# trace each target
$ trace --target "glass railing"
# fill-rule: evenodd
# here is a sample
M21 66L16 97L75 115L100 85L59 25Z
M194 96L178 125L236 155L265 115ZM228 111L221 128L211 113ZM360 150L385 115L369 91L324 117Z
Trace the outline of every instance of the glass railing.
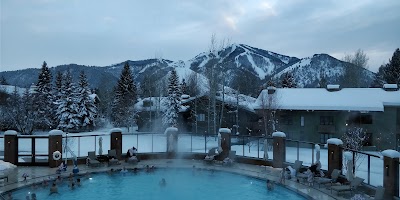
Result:
M63 146L68 145L70 150L63 148L62 157L70 159L75 156L80 157L86 157L89 151L95 151L97 155L106 155L110 149L110 134L96 135L77 135L69 134L63 136ZM231 150L236 151L236 155L260 159L264 159L264 152L267 151L268 159L273 159L273 139L257 136L231 135ZM355 175L365 179L364 182L371 185L376 186L383 184L383 161L376 152L361 152L346 150L352 152L355 157ZM162 153L167 151L167 139L165 134L161 133L124 133L122 137L122 153L125 154L127 150L133 146L137 148L139 153ZM18 136L18 162L31 162L34 155L35 162L48 162L48 155L53 153L48 151L48 136ZM179 134L178 139L178 152L206 153L211 149L219 146L218 135L196 134ZM297 160L303 161L303 166L309 166L316 161L316 152L315 143L291 140L286 139L286 162L293 163ZM320 143L320 162L324 170L328 170L328 150ZM4 160L4 136L0 136L0 158ZM344 159L342 163L347 163Z

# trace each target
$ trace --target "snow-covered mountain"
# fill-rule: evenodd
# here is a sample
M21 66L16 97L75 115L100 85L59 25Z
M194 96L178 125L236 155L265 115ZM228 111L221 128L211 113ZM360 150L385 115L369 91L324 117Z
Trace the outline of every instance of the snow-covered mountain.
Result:
M145 79L160 80L164 78L172 68L176 68L181 79L186 78L191 74L195 72L201 74L202 84L206 84L204 80L209 69L213 68L213 72L218 73L220 78L223 79L226 85L235 88L241 87L242 93L257 96L262 86L271 78L281 79L282 75L287 72L292 72L299 87L317 87L322 76L328 83L335 84L339 84L344 72L344 67L349 64L332 57L326 54L316 54L310 57L300 59L260 49L243 44L232 44L216 52L203 52L191 59L184 61L174 61L163 59L151 59L136 61L130 61L130 60L104 67L94 66L86 66L74 64L56 66L51 68L54 78L57 71L62 71L71 70L73 76L77 81L80 71L84 70L88 76L88 80L92 88L107 87L112 88L116 84L124 64L128 62L131 67L136 81L138 85ZM0 72L0 76L4 76L9 84L21 87L29 87L32 83L36 83L40 69L26 69L14 71ZM372 81L374 76L373 72L360 68L361 80L363 80L362 86L368 87Z
M281 79L283 74L287 72L291 72L294 77L298 87L317 87L322 77L326 79L328 84L341 84L342 78L345 71L345 66L350 64L339 60L326 54L316 54L310 57L303 58L292 64L288 66L274 75L274 78ZM362 68L358 68L360 77L361 85L365 87L370 86L372 81L374 78L374 73L366 69Z

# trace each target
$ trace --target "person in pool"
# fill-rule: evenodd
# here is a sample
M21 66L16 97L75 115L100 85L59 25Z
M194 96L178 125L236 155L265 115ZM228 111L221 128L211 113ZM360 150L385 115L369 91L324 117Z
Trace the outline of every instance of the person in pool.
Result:
M48 195L51 195L57 193L58 195L58 189L56 183L53 183L50 189L50 194Z
M79 188L81 185L81 179L79 178L78 179L77 177L76 184Z
M166 180L163 178L162 178L159 184L161 187L167 186L166 185Z
M272 191L274 189L274 185L273 185L272 181L271 181L267 179L267 183L266 183L268 191Z

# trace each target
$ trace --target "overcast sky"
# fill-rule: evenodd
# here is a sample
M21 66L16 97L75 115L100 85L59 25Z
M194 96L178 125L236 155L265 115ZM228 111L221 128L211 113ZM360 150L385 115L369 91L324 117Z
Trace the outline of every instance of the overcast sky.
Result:
M200 0L196 1L182 0L146 0L142 1L126 0L105 1L94 0L0 0L1 16L0 71L16 70L31 67L39 68L44 60L51 66L73 63L88 65L104 66L128 60L137 60L158 57L173 60L187 60L208 49L211 35L216 34L217 39L229 38L232 43L241 43L282 54L300 58L310 56L316 53L327 53L340 59L346 54L352 53L360 48L368 55L370 70L375 71L383 63L387 63L396 48L400 48L400 0L322 0L299 0L295 1L269 0Z

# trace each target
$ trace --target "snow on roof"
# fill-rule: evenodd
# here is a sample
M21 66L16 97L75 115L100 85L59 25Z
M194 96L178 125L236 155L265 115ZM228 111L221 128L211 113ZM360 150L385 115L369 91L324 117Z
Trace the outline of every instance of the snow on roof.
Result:
M384 106L400 106L400 91L386 91L380 88L344 88L339 91L331 92L324 88L278 88L273 95L275 95L277 109L284 110L331 110L354 111L384 111ZM268 90L263 90L258 97L254 105L254 109L261 109L264 105L268 105Z
M272 132L272 137L284 137L282 138L286 137L286 134L284 132L274 132L273 134Z
M398 88L397 84L385 84L384 83L383 88L388 89L398 89Z
M391 158L400 158L400 153L397 151L390 149L386 150L385 150L381 152L383 156L385 156Z
M60 130L51 130L49 133L49 135L63 135L64 132Z
M327 89L340 89L340 85L336 85L328 84L327 87Z
M178 128L174 127L170 127L166 128L165 132L164 133L164 134L178 132Z
M343 141L337 138L331 138L327 140L327 144L331 144L339 146L339 145L343 145Z
M13 130L9 130L5 131L4 135L17 135L17 131Z
M227 128L220 128L219 131L219 133L229 133L230 135L231 131L231 130Z
M110 133L121 132L122 134L122 129L118 128L114 128L110 130Z

